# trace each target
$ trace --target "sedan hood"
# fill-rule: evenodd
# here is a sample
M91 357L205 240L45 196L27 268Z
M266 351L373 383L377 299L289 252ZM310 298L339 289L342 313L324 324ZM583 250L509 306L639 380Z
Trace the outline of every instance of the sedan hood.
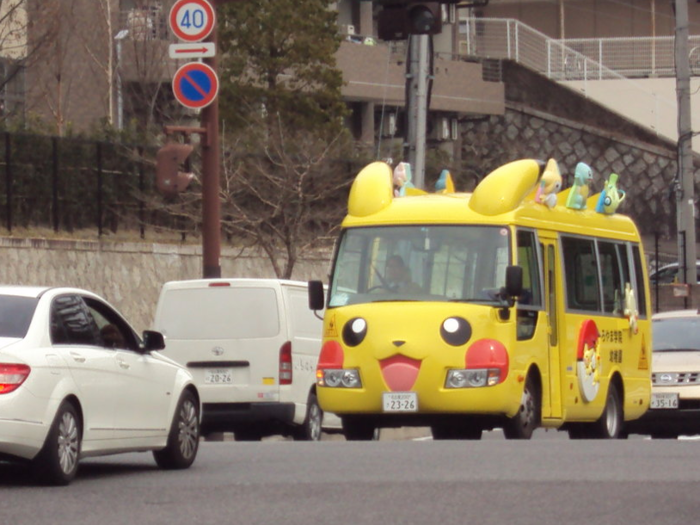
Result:
M683 351L679 352L669 351L652 353L652 370L655 372L700 372L700 351Z

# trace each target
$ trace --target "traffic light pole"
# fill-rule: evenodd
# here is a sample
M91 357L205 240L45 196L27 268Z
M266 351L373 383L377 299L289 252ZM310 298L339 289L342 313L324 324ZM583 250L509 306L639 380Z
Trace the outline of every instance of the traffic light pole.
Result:
M408 100L406 101L408 108L408 128L406 149L408 161L412 168L412 182L418 188L424 189L425 183L425 159L428 104L427 95L429 39L428 35L414 35L410 36L409 44L410 48L410 59L407 63Z

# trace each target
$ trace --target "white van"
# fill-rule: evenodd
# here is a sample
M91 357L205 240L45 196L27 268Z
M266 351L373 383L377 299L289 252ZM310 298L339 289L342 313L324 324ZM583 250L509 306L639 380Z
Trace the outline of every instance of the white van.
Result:
M265 436L280 434L300 440L318 440L321 436L323 414L318 404L315 389L315 374L321 346L322 322L308 307L308 285L304 282L270 279L205 279L168 282L163 286L157 306L153 327L166 336L167 356L186 366L193 376L203 404L202 433L233 432L237 440L258 440ZM339 418L329 417L329 424L339 427Z

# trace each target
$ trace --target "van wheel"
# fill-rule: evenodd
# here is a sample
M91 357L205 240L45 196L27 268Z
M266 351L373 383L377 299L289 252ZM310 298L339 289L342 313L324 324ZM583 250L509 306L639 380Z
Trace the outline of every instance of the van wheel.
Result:
M196 457L199 443L199 405L195 396L188 390L183 393L176 409L165 449L153 451L154 458L159 467L166 469L185 469L191 466Z
M376 426L369 422L360 418L346 416L342 418L342 427L345 438L349 441L367 441L376 440Z
M246 429L236 430L234 433L234 437L236 441L262 441L262 434L259 430L252 428L254 429Z
M531 375L528 375L524 388L520 407L518 413L507 421L503 428L506 439L520 439L524 440L531 439L533 432L540 426L541 403L539 389L536 384Z
M82 433L80 420L76 409L72 403L66 401L61 404L52 424L41 452L33 461L33 473L40 481L53 485L67 485L76 477L81 447L81 439Z
M307 407L305 419L301 426L295 429L293 435L293 439L299 441L317 441L321 440L322 434L322 425L323 413L318 403L316 394L312 392L309 395L307 402Z

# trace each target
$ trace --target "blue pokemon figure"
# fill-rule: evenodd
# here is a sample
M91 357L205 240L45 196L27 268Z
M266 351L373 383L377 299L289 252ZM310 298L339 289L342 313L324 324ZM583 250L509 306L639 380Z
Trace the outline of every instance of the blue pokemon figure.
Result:
M441 193L454 193L455 189L451 174L447 169L443 169L441 172L439 177L435 184L435 188L436 192Z
M586 209L586 201L589 195L590 189L590 185L592 181L592 169L586 164L582 162L579 162L576 167L574 177L574 183L568 195L566 204L567 208L582 210Z
M598 200L595 210L598 213L609 215L614 214L620 204L624 199L626 194L625 191L617 188L618 174L612 173L605 185L605 187Z

